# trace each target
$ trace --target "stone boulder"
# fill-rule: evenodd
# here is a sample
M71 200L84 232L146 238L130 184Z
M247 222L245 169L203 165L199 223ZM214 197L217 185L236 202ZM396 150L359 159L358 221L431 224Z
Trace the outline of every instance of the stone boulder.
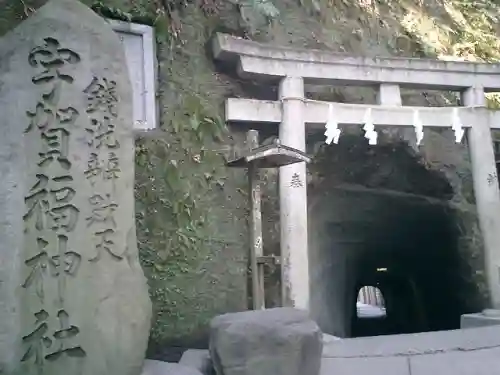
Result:
M195 369L191 367L184 366L180 364L175 363L171 363L154 360L145 360L143 368L141 375L202 375L202 373Z
M322 350L322 334L318 326L309 316L307 312L292 308L277 308L265 310L225 314L212 319L210 330L210 353L217 375L318 375L320 370Z
M190 349L186 351L185 350L178 364L194 368L198 370L205 375L211 375L213 371L212 360L211 362L210 354L208 350Z
M132 126L133 98L126 57L119 38L107 22L78 0L52 0L0 40L0 112L2 116L0 143L0 213L0 366L3 375L138 375L141 371L147 346L151 321L151 306L145 277L139 261L136 234L134 200L134 138Z

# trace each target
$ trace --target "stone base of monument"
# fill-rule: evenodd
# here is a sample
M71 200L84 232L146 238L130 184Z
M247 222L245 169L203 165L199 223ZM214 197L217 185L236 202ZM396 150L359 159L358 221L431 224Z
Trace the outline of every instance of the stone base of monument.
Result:
M275 308L264 310L258 310L227 314L216 317L212 320L210 330L210 353L216 373L221 375L319 375L323 345L322 334L317 324L311 319L306 311L290 308Z
M170 363L161 361L153 360L145 360L143 368L141 375L202 375L201 372L194 368L175 363Z
M341 340L342 340L342 338L335 336L323 333L322 337L323 343L324 345Z
M214 371L213 370L212 362L210 356L209 350L193 349L189 349L184 352L178 364L188 367L194 368L201 372L204 375L212 375Z
M500 310L490 309L486 309L479 313L467 314L462 315L461 318L460 329L470 328L475 328L496 325L500 325Z

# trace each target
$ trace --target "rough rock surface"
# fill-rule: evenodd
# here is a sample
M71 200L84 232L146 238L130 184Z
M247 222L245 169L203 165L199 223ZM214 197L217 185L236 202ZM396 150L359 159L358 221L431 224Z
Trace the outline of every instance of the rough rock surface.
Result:
M141 371L150 328L151 307L144 275L139 263L136 241L134 206L134 144L131 119L132 97L125 56L119 39L106 22L77 0L53 0L0 41L0 112L3 116L0 131L0 211L2 215L0 226L0 366L4 375L97 375L137 375Z
M205 375L210 375L213 371L212 362L210 356L209 350L194 349L190 349L185 351L180 359L179 364L189 367L195 368Z
M218 375L319 375L322 351L322 334L317 324L310 319L307 312L292 308L277 308L259 311L251 311L221 315L211 321L210 352L215 369Z
M145 360L143 370L141 375L202 375L202 373L195 369L191 367L185 366L181 364L171 363L154 360Z

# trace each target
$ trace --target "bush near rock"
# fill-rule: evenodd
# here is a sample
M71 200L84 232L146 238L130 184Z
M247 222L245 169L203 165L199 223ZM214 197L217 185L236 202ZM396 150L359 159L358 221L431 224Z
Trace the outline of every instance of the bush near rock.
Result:
M321 332L318 326L309 316L307 312L292 308L275 308L259 311L250 311L226 314L217 317L212 320L210 330L210 353L217 375L318 375L320 370L322 349L323 345Z

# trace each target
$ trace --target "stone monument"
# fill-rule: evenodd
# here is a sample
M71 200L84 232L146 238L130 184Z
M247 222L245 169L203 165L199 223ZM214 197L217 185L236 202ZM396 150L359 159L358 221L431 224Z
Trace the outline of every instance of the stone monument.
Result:
M151 308L145 277L139 263L134 220L134 139L132 131L132 96L125 58L120 41L106 21L76 0L53 0L0 41L0 205L0 374L8 375L137 375L141 373L150 328Z

